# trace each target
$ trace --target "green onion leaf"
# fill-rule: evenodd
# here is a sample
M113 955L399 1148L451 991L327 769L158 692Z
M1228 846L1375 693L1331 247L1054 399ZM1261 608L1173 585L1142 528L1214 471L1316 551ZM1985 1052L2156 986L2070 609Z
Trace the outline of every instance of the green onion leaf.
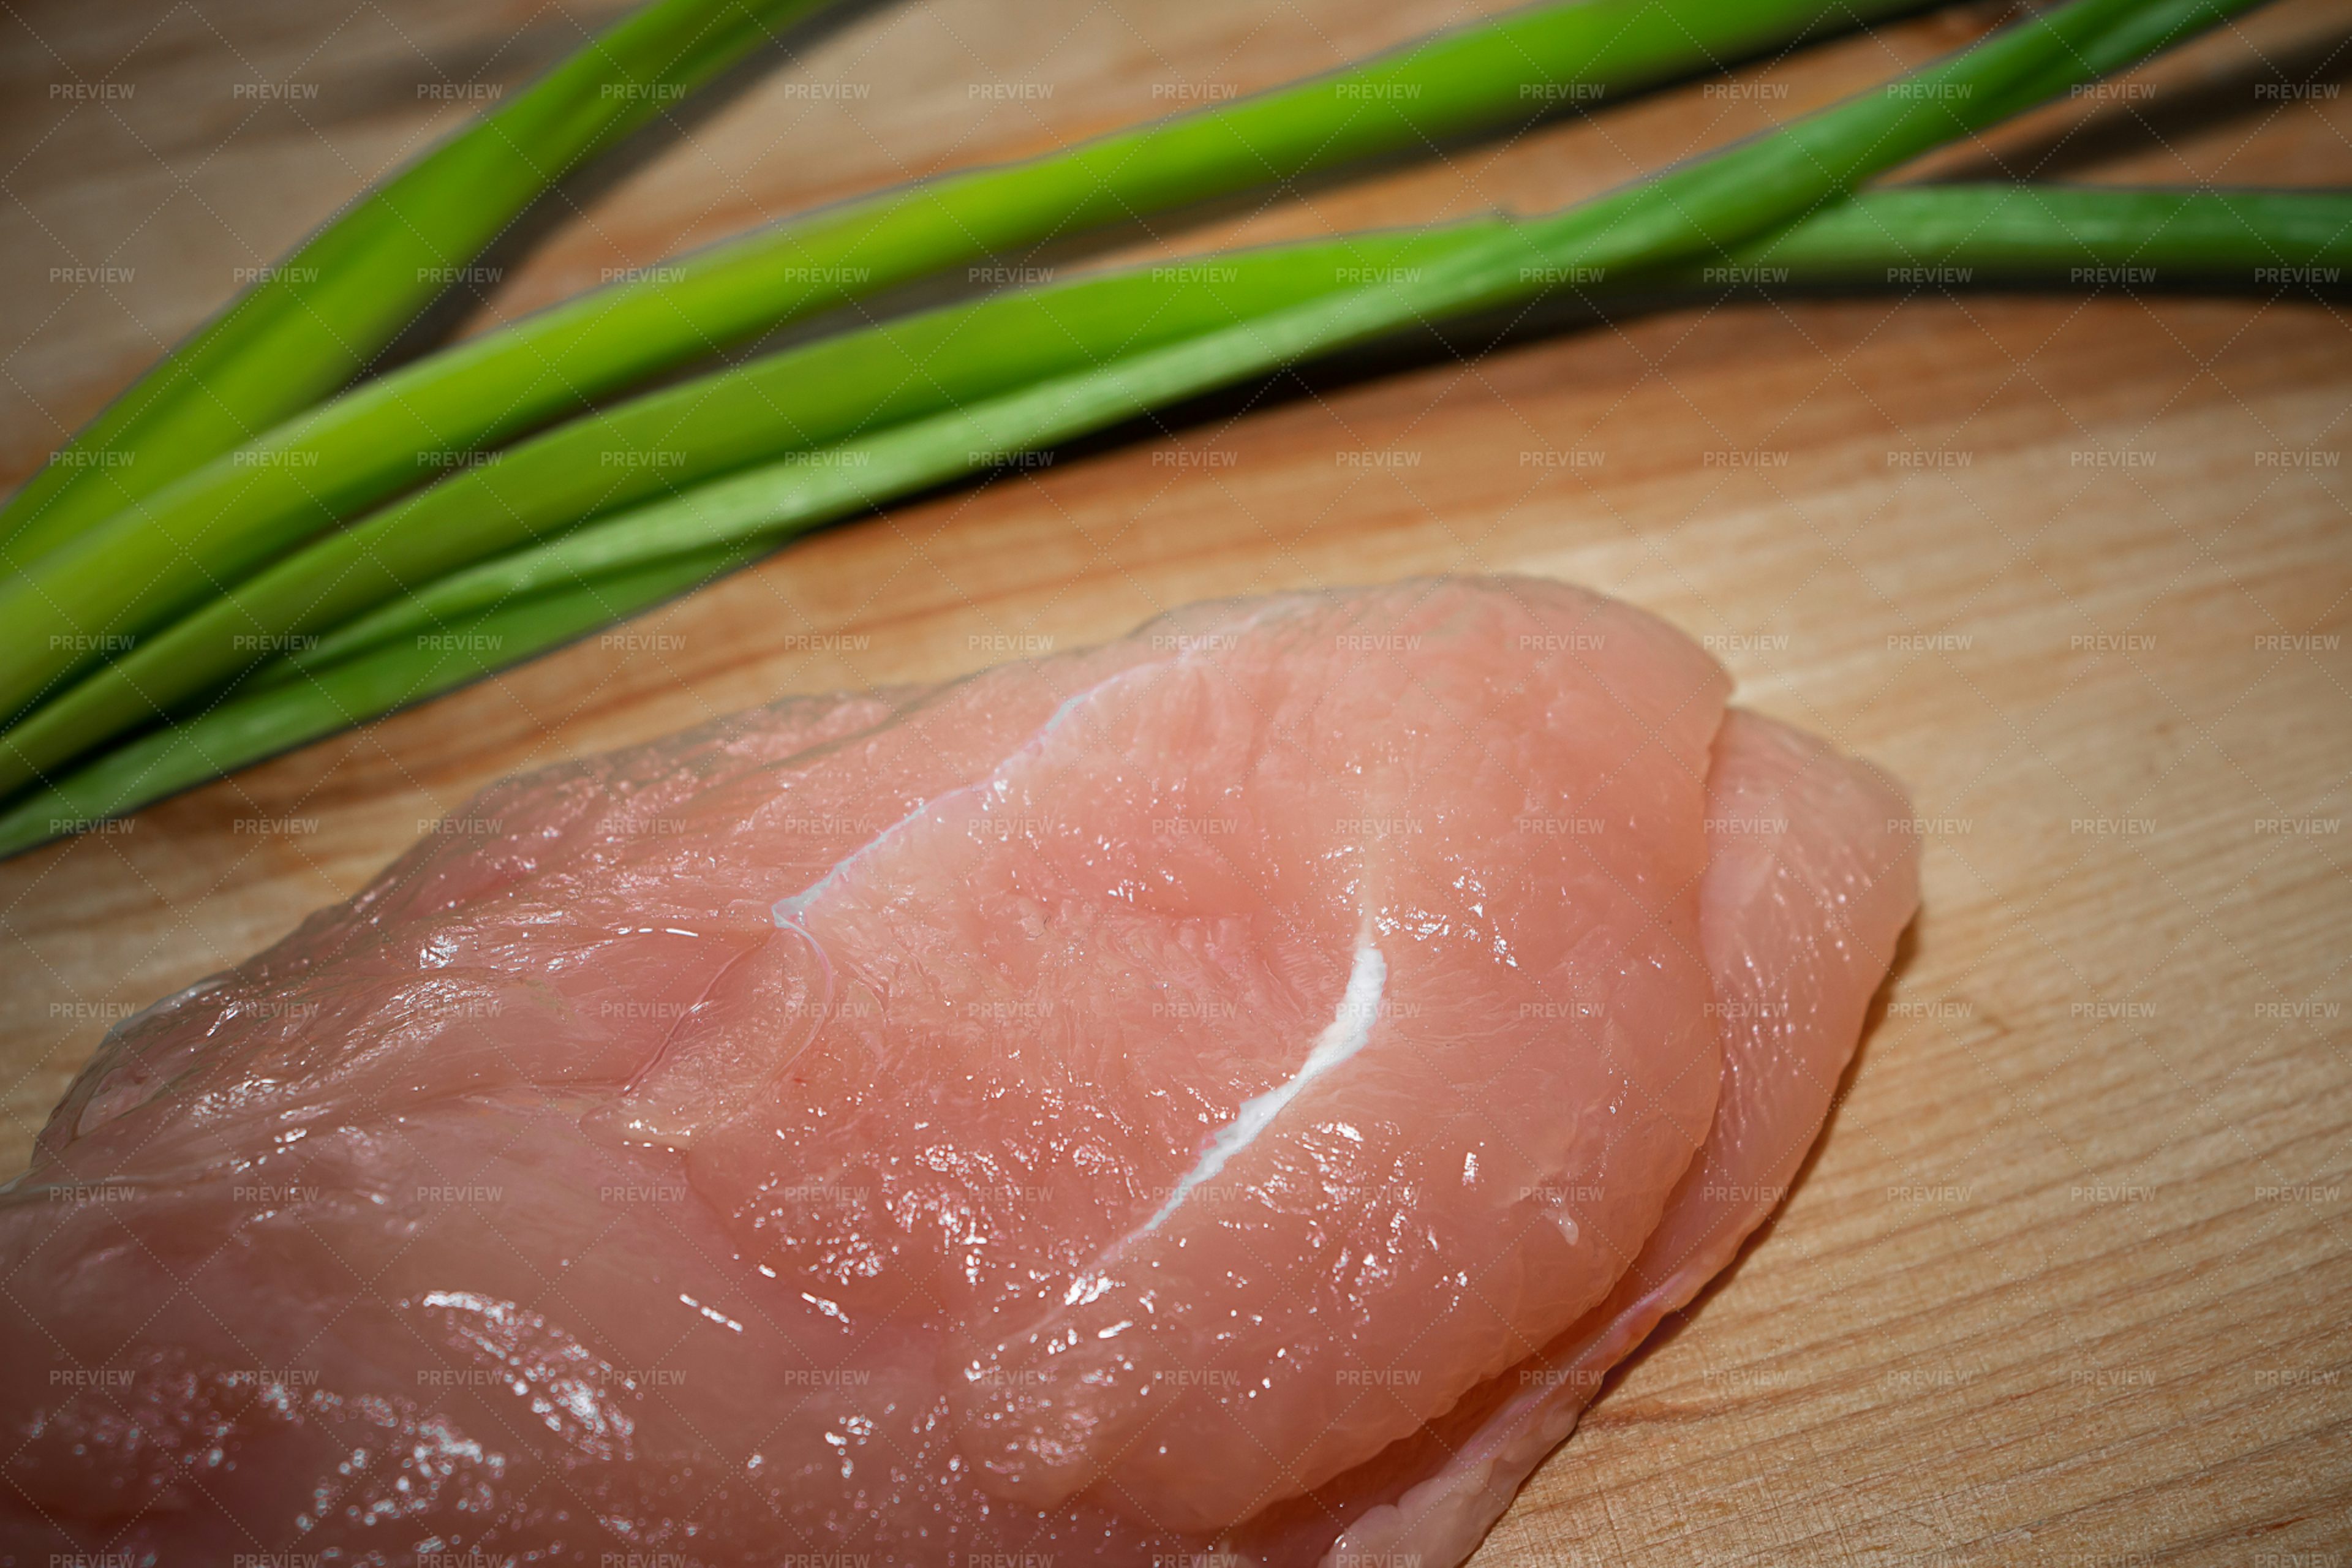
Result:
M2120 0L2082 1L1907 80L1948 90L1867 95L1780 132L1550 219L1370 237L1225 258L1189 275L1232 277L1222 289L1120 273L898 323L645 400L659 417L683 426L698 399L725 399L784 366L761 396L795 385L829 390L771 429L800 446L794 457L624 511L564 536L431 581L270 671L172 733L132 742L0 819L0 849L47 837L42 825L121 810L272 751L439 690L627 614L813 526L1028 449L1375 332L1532 295L1559 275L1606 278L1601 290L1703 286L1712 270L1740 276L1769 261L1795 287L1877 281L1924 263L2031 278L2107 261L2206 268L2240 287L2253 268L2341 260L2352 205L2342 196L1912 187L1840 202L1778 234L1759 189L1792 207L1829 197L1868 173L2083 76L2117 68L2226 9L2186 1L2119 16ZM413 515L375 542L398 542L411 568L447 565L468 553L459 514L418 525ZM1414 258L1411 283L1337 289L1341 259ZM471 666L447 658L446 632L491 619L512 624ZM992 356L1011 342L1066 342L1079 369L1039 375L1051 354L1008 365ZM11 733L8 747L62 746L75 731L67 720ZM961 379L958 394L904 393L942 361ZM1716 233L1762 231L1704 267ZM1165 313L1183 341L1150 346L1151 324ZM809 356L826 354L847 381L808 376ZM1007 376L1034 380L985 395L992 365ZM832 438L857 424L886 425L870 435ZM704 458L740 462L720 441ZM947 411L919 414L926 395Z

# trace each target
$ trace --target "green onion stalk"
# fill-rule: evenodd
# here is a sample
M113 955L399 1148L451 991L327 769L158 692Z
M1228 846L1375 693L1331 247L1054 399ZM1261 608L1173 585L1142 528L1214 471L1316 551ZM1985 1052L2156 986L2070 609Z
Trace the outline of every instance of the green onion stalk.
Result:
M635 280L605 287L396 369L137 495L90 490L88 505L121 509L45 529L0 579L0 717L13 717L109 649L161 626L337 522L462 464L468 456L587 407L594 401L792 321L944 268L1379 154L1424 151L1441 139L1525 122L1561 103L1601 100L1916 5L1913 0L1577 0L1431 38L1391 56L1225 106L1163 120L1044 158L936 179L834 206L708 249ZM273 351L237 361L264 378L286 356ZM160 474L144 458L121 473Z
M0 509L0 563L21 568L205 463L261 435L343 386L448 289L454 278L561 178L812 9L818 0L658 0L606 31L518 96L365 195L122 394Z
M212 690L173 728L123 743L0 817L0 849L13 849L479 676L705 581L798 532L996 460L1378 332L1523 300L1568 277L1594 295L1706 288L1711 279L1766 277L1792 288L1885 283L1924 267L2043 282L2082 268L2129 264L2241 284L2253 272L2341 262L2352 206L2344 197L1931 185L1843 197L1859 178L2088 77L2116 69L2225 13L2214 4L2137 8L2086 0L1937 67L1767 137L1551 218L1362 237L1096 278L943 311L809 346L554 433L464 479L477 503L445 514L397 508L276 568L279 610L308 604L315 616L242 624L339 628L262 671L225 702ZM593 453L683 453L660 482L689 487L490 560L478 558L581 514L577 495L503 532L494 521L500 505L528 507ZM304 633L230 632L234 614L195 637L193 619L132 657L157 688L208 645L217 675L222 637L306 645ZM119 722L152 690L117 684L5 738L8 747L68 751L106 696ZM761 429L793 445L785 458L697 485L698 474L740 465ZM370 563L379 563L373 614L333 594Z
M194 719L249 666L246 689L284 685L377 645L430 631L515 596L583 584L615 568L554 542L582 521L687 491L756 463L830 464L869 484L842 490L840 504L857 510L881 501L865 448L829 451L835 444L984 402L1013 389L1068 376L1346 289L1350 279L1428 268L1497 241L1513 225L1479 219L1427 230L1373 234L1121 271L928 313L814 343L577 420L301 550L110 660L0 736L0 790L17 788L95 746L159 718ZM1917 275L2074 285L2082 273L2131 267L2173 278L2245 287L2263 275L2343 262L2352 247L2352 196L1997 186L1901 188L1861 195L1703 266L1581 281L1589 303L1753 282L1794 289L1890 286ZM656 514L626 536L660 553L709 553L677 546ZM660 562L631 562L659 580L669 580Z

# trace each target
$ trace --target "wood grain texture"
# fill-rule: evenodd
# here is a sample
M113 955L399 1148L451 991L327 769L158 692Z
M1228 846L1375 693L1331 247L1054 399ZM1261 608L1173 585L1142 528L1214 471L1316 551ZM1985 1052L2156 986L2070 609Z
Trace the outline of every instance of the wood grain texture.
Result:
M0 1171L19 1169L38 1121L110 1020L248 952L359 886L437 815L510 770L638 739L784 692L940 678L985 664L1010 637L1078 646L1190 599L1438 572L1519 571L1575 579L1656 609L1719 649L1748 703L1830 735L1910 782L1925 831L1926 906L1816 1160L1759 1246L1619 1380L1494 1533L1480 1563L2345 1563L2352 1561L2352 1235L2347 858L2352 541L2342 455L2352 409L2352 323L2335 304L2113 292L2096 300L1924 296L1676 310L1216 407L1177 428L842 527L627 628L1 868ZM0 460L17 475L235 285L464 110L427 84L520 81L612 9L393 0L350 11L243 0L22 7L0 21ZM1468 5L943 0L869 6L809 34L611 179L567 193L474 315L486 321L767 217L900 177L1034 152L1212 92L1249 89L1470 15ZM1853 37L1734 78L1270 203L1227 203L1040 266L1561 202L1792 114L1972 37L1994 14L1956 11ZM2351 5L2289 0L2140 79L2150 89L2066 103L1935 167L2108 180L2352 182ZM249 81L314 83L316 95L261 103L235 89Z

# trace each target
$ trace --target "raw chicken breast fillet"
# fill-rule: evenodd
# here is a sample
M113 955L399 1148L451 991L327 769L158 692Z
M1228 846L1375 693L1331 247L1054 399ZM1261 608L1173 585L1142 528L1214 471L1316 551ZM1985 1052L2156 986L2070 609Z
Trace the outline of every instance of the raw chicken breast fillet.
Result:
M31 1172L1 1193L0 1559L102 1551L160 1563L290 1552L329 1562L784 1562L1301 1564L1463 1560L1619 1359L1717 1272L1779 1200L1819 1129L1916 896L1907 805L1891 786L1814 741L1724 706L1728 679L1687 637L1632 607L1547 582L1475 578L1193 606L1106 647L994 668L947 688L788 701L663 741L495 785L342 907L116 1029L51 1118Z

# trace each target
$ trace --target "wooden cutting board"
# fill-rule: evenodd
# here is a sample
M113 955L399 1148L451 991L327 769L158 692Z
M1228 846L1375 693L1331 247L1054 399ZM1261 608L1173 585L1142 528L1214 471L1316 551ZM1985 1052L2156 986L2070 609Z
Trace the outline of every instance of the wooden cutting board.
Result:
M0 1006L0 1170L19 1169L40 1118L111 1020L247 953L363 882L430 820L505 772L638 739L782 693L952 676L1019 638L1082 645L1192 598L1449 572L1540 572L1655 608L1719 649L1748 703L1832 736L1910 782L1925 831L1926 905L1812 1168L1743 1262L1631 1368L1496 1531L1479 1563L2340 1564L2352 1562L2351 882L2350 815L2352 324L2339 304L2112 291L2095 300L1925 291L1914 297L1676 309L1219 411L1164 435L842 527L640 624L0 868L0 930L12 975ZM471 92L523 80L613 12L502 0L384 0L355 9L229 0L57 2L1 19L0 458L13 475L362 184L456 121ZM596 184L575 187L509 257L484 321L773 216L925 172L1005 158L1318 68L1480 11L1475 3L944 0L853 6ZM1274 202L1236 201L1038 261L1039 267L1561 202L1765 126L1965 40L1994 16L1948 12L1680 92ZM1937 163L1945 174L2309 184L2352 181L2352 4L2289 0L2116 92L2077 100Z

